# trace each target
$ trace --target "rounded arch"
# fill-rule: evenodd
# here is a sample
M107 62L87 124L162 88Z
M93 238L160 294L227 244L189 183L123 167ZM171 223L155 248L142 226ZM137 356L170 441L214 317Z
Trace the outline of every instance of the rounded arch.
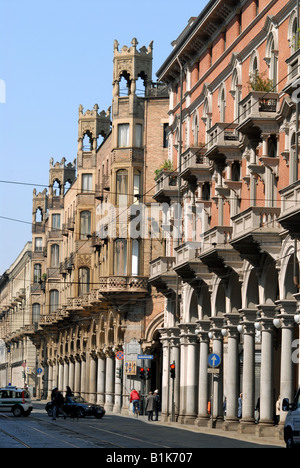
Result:
M297 43L296 45L297 37L297 11L295 10L291 13L288 28L288 37L287 37L291 51L291 55L293 55L297 49Z
M164 322L164 311L162 311L152 319L150 323L148 325L145 332L145 338L146 342L150 343L154 341L155 341L155 336L157 333L158 329L163 328Z

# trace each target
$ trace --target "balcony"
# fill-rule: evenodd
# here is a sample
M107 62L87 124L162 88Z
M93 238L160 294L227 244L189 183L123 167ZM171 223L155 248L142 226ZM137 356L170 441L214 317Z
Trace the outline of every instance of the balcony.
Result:
M144 277L136 276L111 276L107 277L100 277L99 282L99 292L104 296L118 294L118 298L124 294L128 295L135 294L144 295L149 293L148 284L148 278Z
M232 218L233 232L230 244L239 252L241 256L257 268L260 264L261 258L263 252L270 255L273 259L277 259L280 253L281 245L280 233L281 229L278 221L278 217L280 213L280 208L274 207L250 207Z
M203 156L206 150L205 148L191 147L186 152L182 154L181 167L181 171L180 176L182 179L191 183L197 183L197 181L211 181L210 166L209 159Z
M255 139L259 138L262 130L272 133L277 133L278 129L278 124L275 120L278 112L280 103L279 100L279 94L272 92L264 92L252 91L239 103L239 124L236 130ZM266 124L269 127L266 129Z
M163 171L161 175L157 178L156 182L155 193L153 197L159 204L164 202L169 203L171 199L177 197L178 191L178 183L177 172Z
M175 271L184 281L189 282L193 282L193 286L196 286L196 281L203 281L209 283L211 279L212 275L204 264L199 258L200 244L195 242L186 242L175 249L176 253L176 262L174 266Z
M168 257L159 257L154 260L150 262L150 274L149 283L155 287L161 292L165 292L169 290L175 290L177 285L177 275L174 270L175 261L175 257Z
M235 273L240 274L242 270L243 261L238 253L230 244L232 236L232 226L216 226L204 233L204 238L203 245L199 257L204 264L208 267L208 269L223 279L227 277L231 272L231 270L237 272Z
M281 212L278 221L284 229L286 229L294 236L299 239L300 237L300 179L294 183L283 189L279 192L281 196Z
M207 153L206 151L205 156L210 160L216 162L222 162L226 159L235 160L241 158L241 153L239 147L240 146L239 135L236 129L237 125L235 124L221 123L217 123L207 132L208 136Z

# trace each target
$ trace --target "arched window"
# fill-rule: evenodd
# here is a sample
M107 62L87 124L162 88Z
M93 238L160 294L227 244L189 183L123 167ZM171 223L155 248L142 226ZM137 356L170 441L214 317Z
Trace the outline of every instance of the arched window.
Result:
M116 174L116 185L117 199L116 201L118 206L127 206L128 200L128 174L127 170L118 170Z
M39 283L41 280L41 273L42 269L41 264L35 264L34 267L34 283Z
M224 86L222 86L219 93L219 104L220 118L220 122L225 122L226 120L226 112L225 114L226 108L226 95L225 91Z
M51 255L50 264L52 268L55 268L59 266L59 245L55 244L54 244L52 245L51 246Z
M84 239L91 235L91 212L89 211L82 211L80 214L80 239Z
M132 276L138 276L140 273L140 243L138 240L134 239L132 242Z
M81 296L84 294L88 294L90 291L90 269L86 267L83 267L79 268L79 282L78 295Z
M38 303L34 303L32 306L32 323L35 324L39 322L40 318L40 304Z
M52 313L56 311L58 309L59 305L59 291L57 290L51 290L50 293L50 313Z
M141 173L138 169L134 169L133 178L133 187L134 203L136 204L140 203L141 193L142 195L141 180Z
M271 81L272 79L273 89L274 93L277 89L278 73L278 51L276 48L275 40L274 35L272 32L268 37L267 46L266 60L269 66L269 77Z
M127 240L125 239L117 239L114 243L114 275L119 276L126 276L127 274Z
M271 157L277 157L277 139L275 135L271 135L269 139L268 140L268 156Z
M199 123L197 110L194 115L193 122L192 131L193 129L194 146L198 147L199 137Z

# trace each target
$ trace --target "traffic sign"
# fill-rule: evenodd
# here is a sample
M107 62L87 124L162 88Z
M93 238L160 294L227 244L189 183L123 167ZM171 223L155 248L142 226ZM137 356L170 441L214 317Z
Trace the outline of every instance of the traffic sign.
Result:
M119 350L116 354L116 358L119 360L123 360L124 358L124 352L120 351Z
M43 371L43 369L41 368L37 368L37 374L41 374Z
M153 359L154 356L152 355L139 355L138 354L137 359L145 359L145 360L149 359L149 360Z
M217 353L213 353L208 356L208 365L213 368L217 367L221 364L221 360L220 356Z

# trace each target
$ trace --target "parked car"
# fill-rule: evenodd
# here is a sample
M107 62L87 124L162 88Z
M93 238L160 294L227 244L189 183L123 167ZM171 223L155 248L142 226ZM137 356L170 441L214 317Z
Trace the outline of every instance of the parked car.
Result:
M300 445L300 387L297 392L293 403L289 403L289 399L285 398L283 399L282 408L283 411L288 411L285 422L284 431L284 438L287 448L293 448L297 445Z
M94 416L98 419L100 419L105 415L105 411L103 407L99 405L89 403L84 399L80 396L73 396L71 397L67 397L63 406L63 410L68 416L73 417L82 418L88 416ZM45 409L49 417L53 417L52 402L48 402L45 407Z
M0 388L0 412L12 412L14 416L18 417L23 416L29 416L33 408L31 400L31 396L28 390L20 388L13 386L9 386Z

